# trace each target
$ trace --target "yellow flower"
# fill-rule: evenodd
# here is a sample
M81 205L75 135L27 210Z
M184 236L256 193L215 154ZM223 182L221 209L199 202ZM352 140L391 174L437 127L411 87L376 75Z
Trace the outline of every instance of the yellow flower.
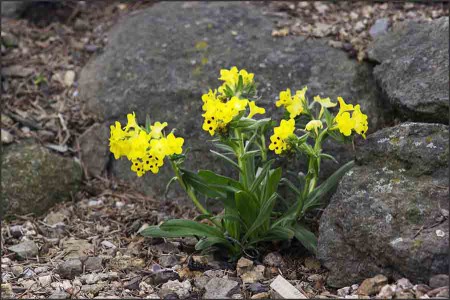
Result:
M259 114L265 114L265 109L256 105L255 101L250 101L252 102L249 102L250 113L249 114L247 117L248 118L252 118L254 115Z
M131 170L136 173L139 178L145 174L144 166L142 162L136 159L134 160L132 160Z
M322 98L318 95L314 97L314 101L320 104L321 106L321 108L319 114L318 119L321 119L324 112L324 108L331 108L336 106L338 104L331 102L331 101L329 97L325 98Z
M254 73L248 73L245 69L241 69L239 72L239 75L241 75L243 79L243 83L244 85L248 85L253 83L254 75Z
M246 109L249 101L246 99L240 99L234 95L228 102L223 102L216 98L215 99L215 94L210 91L208 94L204 94L202 98L204 102L203 109L205 112L202 116L204 117L203 130L208 131L212 137L215 133L218 128L222 129L226 127L228 123L232 121L232 119L242 111Z
M126 132L122 130L120 122L116 121L115 126L111 125L110 128L110 150L114 155L115 159L119 159L122 156L127 154L129 145L123 140L128 136Z
M353 111L353 109L354 109L352 104L346 104L343 98L341 97L339 97L337 98L339 103L340 109L336 117L337 117L341 114L345 112Z
M288 145L286 141L288 137L294 133L295 127L295 123L294 119L287 120L289 121L283 120L281 121L280 126L274 128L274 134L270 137L271 143L268 148L273 151L277 154L280 154L288 148Z
M238 97L234 96L229 100L231 101L226 102L225 105L227 108L231 110L236 114L243 110L245 110L247 106L249 101L246 99L239 99Z
M148 171L158 173L159 169L163 164L165 156L182 153L182 146L184 142L184 138L176 138L172 132L166 138L162 136L161 131L167 126L167 122L161 123L156 121L151 128L151 132L148 133L140 127L136 121L135 114L127 114L128 124L122 130L120 122L115 122L115 124L110 126L111 131L110 142L110 150L116 159L125 156L132 162L131 169L139 177L143 176Z
M221 80L230 85L234 85L238 80L239 72L237 68L238 67L233 66L230 70L225 69L221 69L220 71L220 75L222 75L217 79Z
M306 125L305 129L309 131L314 130L316 130L316 134L317 133L317 129L322 129L323 127L322 121L318 120L310 120Z
M353 119L355 123L354 128L355 132L356 132L364 137L362 138L366 138L365 133L367 132L368 128L368 123L367 119L368 119L367 115L363 114L360 109L360 105L356 105L354 108L354 111L352 115L352 119Z
M279 96L279 100L276 102L276 106L279 107L283 105L283 106L287 106L291 104L292 102L291 92L289 88L285 91L281 91Z
M131 114L127 114L127 124L124 129L127 131L132 128L135 130L138 130L140 128L136 121L136 117L134 112Z
M166 138L163 138L159 139L152 139L150 142L150 146L152 154L153 152L156 156L160 157L160 156L164 157L166 155L167 149L167 142Z
M214 106L216 101L218 101L216 97L217 91L217 90L212 91L211 88L208 93L202 95L202 100L204 104L202 107L203 112L204 111L207 111L212 107Z
M244 69L238 70L235 66L230 69L231 70L224 69L220 70L220 75L219 80L220 80L224 81L223 85L218 89L220 93L224 93L225 85L228 85L232 90L236 90L239 80L239 76L242 76L242 78L244 86L249 85L253 83L254 74L253 73L249 73Z
M151 136L145 132L146 131L141 130L129 140L130 148L127 154L127 159L131 160L143 157L146 153L150 145Z
M323 107L328 108L334 107L338 104L331 102L331 101L329 97L325 98L322 98L318 95L314 97L314 101L318 103Z
M203 124L202 129L209 132L211 136L213 136L218 126L217 121L214 115L215 114L207 113L205 114L203 114L203 115L205 119Z
M340 115L336 116L335 121L339 130L342 134L346 136L350 136L353 128L354 128L355 124L355 120L354 119L350 117L350 113L346 111L347 112L342 112Z
M158 139L161 137L162 133L162 130L169 124L166 122L162 123L158 122L155 122L153 126L150 126L151 132L151 137L157 139Z
M303 101L305 101L306 92L308 88L307 87L306 85L302 90L298 90L296 91L296 95Z
M184 139L180 137L176 138L174 134L172 133L171 133L167 136L166 141L167 139L166 150L166 155L181 154L182 152L182 148L184 141Z
M290 105L286 106L286 110L290 113L290 118L292 119L299 115L303 112L304 108L303 107L303 102L301 98L297 95L294 95L294 97L292 97L292 102Z
M279 100L275 103L277 107L284 106L289 113L290 114L290 118L294 118L301 114L305 109L306 104L306 100L305 95L308 87L305 87L301 90L297 90L294 96L291 95L290 89L280 92Z

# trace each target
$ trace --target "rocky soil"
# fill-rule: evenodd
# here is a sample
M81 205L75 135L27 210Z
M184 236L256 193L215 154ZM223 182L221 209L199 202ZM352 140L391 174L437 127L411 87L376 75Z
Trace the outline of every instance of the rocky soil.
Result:
M153 299L246 298L448 298L448 125L448 16L448 9L444 4L316 2L196 3L175 3L104 1L66 1L62 3L2 3L1 62L2 115L1 120L2 164L1 286L2 298L149 298ZM169 218L193 218L196 214L192 207L179 201L177 193L161 196L167 174L138 181L121 162L112 160L108 150L109 123L134 109L140 117L150 112L172 125L195 146L193 164L216 165L205 156L205 135L200 135L197 102L208 87L216 86L218 69L232 65L247 68L256 74L264 105L270 113L278 90L308 85L312 93L344 98L361 104L370 117L370 134L366 140L357 140L354 147L326 145L327 152L334 154L341 164L356 157L357 166L346 175L327 208L313 216L312 227L319 229L319 253L316 259L298 244L270 244L265 252L231 264L220 257L194 252L192 239L143 239L138 231ZM339 166L324 164L322 171L325 177Z

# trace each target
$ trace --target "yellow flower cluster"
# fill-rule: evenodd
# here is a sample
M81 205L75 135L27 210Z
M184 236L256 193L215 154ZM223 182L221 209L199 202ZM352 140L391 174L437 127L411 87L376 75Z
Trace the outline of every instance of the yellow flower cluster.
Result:
M306 86L301 90L297 90L294 95L291 94L291 90L289 88L285 91L280 92L279 99L276 103L276 107L284 106L289 114L289 121L282 120L279 127L274 127L274 134L270 137L271 143L268 148L273 151L277 154L281 154L281 153L289 148L287 141L288 137L294 134L295 126L295 122L294 118L298 116L304 112L307 106L306 95L307 88Z
M242 76L244 86L248 85L253 83L253 73L249 73L245 70L239 70L235 67L233 67L229 70L224 69L220 71L221 76L219 79L224 81L223 85L218 90L210 91L206 94L202 95L203 106L202 106L204 121L202 128L213 136L216 131L223 132L225 131L228 124L241 112L246 110L248 106L250 111L247 118L251 118L257 114L265 114L265 109L257 106L255 101L250 101L247 99L241 99L238 95L232 96L229 100L225 95L225 86L227 86L235 92L239 80L239 76Z
M110 151L114 154L115 160L125 155L132 163L131 170L135 172L140 177L148 171L154 173L158 173L160 167L163 165L165 156L182 153L182 147L184 142L183 138L177 137L171 132L166 138L161 131L168 125L167 122L161 123L156 121L150 128L150 132L146 132L137 124L135 114L127 114L127 125L122 128L121 123L117 121L110 128Z
M281 154L284 151L288 149L288 145L286 141L287 140L289 136L294 134L295 126L295 120L290 118L287 122L287 120L281 120L280 126L274 128L274 134L270 137L271 143L268 148L273 151L277 154Z
M295 95L292 96L291 93L290 88L285 91L280 92L280 98L276 103L276 107L284 106L287 111L289 112L290 116L291 120L292 119L299 115L304 111L306 104L306 100L305 95L308 87L304 87L302 90L296 91Z
M336 126L342 134L346 136L350 136L353 130L357 133L361 135L365 138L365 134L368 129L368 119L367 115L363 114L360 109L360 105L346 104L342 97L338 97L340 109L334 120ZM350 112L353 114L350 117Z
M224 82L222 86L218 88L219 93L224 93L225 86L228 85L232 90L236 90L237 84L238 86L239 76L242 76L244 86L245 85L249 85L253 83L254 74L252 73L248 73L245 69L239 70L235 66L230 69L231 70L224 69L220 70L220 75L219 80L225 81Z

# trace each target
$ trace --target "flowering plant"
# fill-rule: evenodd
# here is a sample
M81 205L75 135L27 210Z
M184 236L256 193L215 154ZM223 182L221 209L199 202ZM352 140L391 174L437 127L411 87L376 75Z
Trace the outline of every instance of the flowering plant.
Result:
M322 151L322 143L329 137L341 142L351 139L354 133L364 136L368 128L367 116L362 113L359 105L348 104L338 96L339 110L335 117L329 110L337 106L330 98L315 97L311 104L306 96L307 86L293 94L289 89L281 92L276 106L285 108L285 118L278 124L269 118L254 119L255 115L265 115L265 109L256 105L256 88L254 82L254 74L233 67L229 70L221 70L219 80L224 82L217 90L211 90L202 96L204 122L202 128L214 138L213 143L219 151L210 151L235 168L238 176L233 178L217 174L209 170L189 171L182 166L187 156L182 148L184 140L171 132L167 136L163 133L167 123L154 122L153 126L148 119L145 127L141 127L136 123L135 114L128 114L128 124L123 127L117 121L111 128L110 148L116 159L125 155L132 163L131 168L139 177L148 172L157 173L167 157L175 175L169 183L177 180L201 213L195 220L168 220L159 225L146 228L140 233L145 236L160 237L180 237L193 236L198 238L197 251L219 246L227 250L233 258L258 247L263 242L296 238L313 253L316 249L316 236L301 222L306 212L321 205L320 201L327 192L335 186L340 179L352 166L353 162L347 163L317 187L321 160L334 158ZM269 150L280 156L288 157L307 156L308 168L306 175L299 176L297 186L284 177L280 167L274 167L274 161ZM287 210L281 212L275 209L275 202L281 198L277 192L280 183L287 185L296 196ZM199 201L199 195L222 202L224 209L222 213L213 216ZM270 134L270 145L265 139Z

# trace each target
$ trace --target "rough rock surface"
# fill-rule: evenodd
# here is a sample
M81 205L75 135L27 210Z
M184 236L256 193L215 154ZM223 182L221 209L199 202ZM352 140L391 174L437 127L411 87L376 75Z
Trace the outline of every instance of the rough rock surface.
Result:
M380 63L374 70L374 76L392 104L398 109L400 113L414 121L420 121L449 123L449 71L449 20L447 16L428 23L418 23L413 21L403 22L391 32L380 36L369 46L368 57Z
M32 1L1 1L1 15L2 17L6 17L15 18L20 16L30 3Z
M78 190L81 180L82 174L80 166L74 160L62 157L36 144L26 142L21 144L16 144L3 148L2 161L2 174L1 183L2 191L1 200L2 212L18 214L22 214L33 213L37 215L42 214L55 204L71 198Z
M81 160L86 169L88 176L99 176L105 168L107 164L110 155L109 148L109 131L107 127L100 124L94 124L81 135L79 140L81 153Z
M126 113L134 111L143 123L146 114L150 114L153 121L168 121L170 129L176 127L179 135L184 137L187 145L192 149L187 167L210 168L222 172L217 161L209 154L210 145L206 142L212 138L201 129L201 95L209 89L219 86L219 69L235 66L254 72L261 98L260 104L268 109L268 114L274 116L279 115L271 113L275 108L274 103L280 91L287 88L298 89L307 84L311 96L318 94L334 97L341 96L353 103L358 102L369 115L371 131L382 126L386 116L383 112L381 99L373 79L371 65L364 63L359 63L347 57L346 52L329 47L326 40L312 40L301 37L277 38L271 36L273 21L253 7L243 3L198 3L162 2L124 20L113 28L109 35L109 42L104 52L86 66L80 74L80 94L86 101L88 110L96 112L108 127L114 120L125 120ZM114 161L113 170L118 177L136 182L148 193L162 193L171 171L164 167L158 176L146 176L139 180L130 172L128 161Z
M319 230L318 257L331 272L327 282L331 285L339 287L360 281L365 278L380 274L395 278L407 277L413 281L426 283L432 275L448 272L448 171L449 139L448 126L437 124L415 123L405 123L394 127L381 130L369 136L365 142L358 146L357 165L345 175L329 205L322 216Z

